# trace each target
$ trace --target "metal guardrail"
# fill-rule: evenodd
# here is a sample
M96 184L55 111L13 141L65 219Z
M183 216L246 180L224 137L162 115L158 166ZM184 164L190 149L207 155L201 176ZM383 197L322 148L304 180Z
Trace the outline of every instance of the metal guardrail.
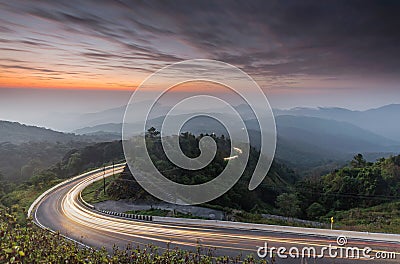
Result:
M145 221L153 221L153 216L149 215L140 215L134 214L120 213L111 211L103 210L95 210L104 214L115 216L128 219L140 220Z

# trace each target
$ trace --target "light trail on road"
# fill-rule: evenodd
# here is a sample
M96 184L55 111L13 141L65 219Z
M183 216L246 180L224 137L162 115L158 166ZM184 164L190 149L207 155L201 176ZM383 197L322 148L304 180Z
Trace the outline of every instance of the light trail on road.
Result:
M244 230L212 226L201 226L189 223L183 223L149 222L122 218L104 214L89 207L80 200L81 192L89 185L94 182L113 175L113 168L108 168L104 171L98 170L83 177L78 178L52 191L39 201L35 209L34 220L38 225L56 231L60 231L63 235L92 247L99 248L103 246L111 252L114 244L123 249L128 243L141 245L152 244L166 249L168 244L184 249L194 250L198 246L215 249L215 255L225 255L236 256L240 253L257 255L257 248L263 246L266 241L272 247L312 247L321 248L330 244L335 245L337 239L333 237L313 236L301 234L270 232L261 230ZM396 263L400 257L400 243L360 240L349 241L349 246L357 246L361 248L367 246L372 248L376 251L397 252L397 260L386 260L372 263ZM324 258L315 260L319 263L354 263L355 259L334 259ZM123 171L124 165L115 166L115 174ZM299 263L299 259L284 259L285 263ZM369 261L362 258L359 262Z

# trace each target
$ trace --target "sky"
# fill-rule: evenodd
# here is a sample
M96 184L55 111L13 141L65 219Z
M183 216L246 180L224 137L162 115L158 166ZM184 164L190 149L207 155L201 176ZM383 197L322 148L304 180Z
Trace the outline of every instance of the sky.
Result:
M392 103L400 103L400 33L399 1L70 1L0 1L0 119L28 120L27 116L42 115L49 111L76 112L91 112L126 104L130 94L145 78L158 69L179 61L199 58L219 60L237 66L256 80L268 97L271 105L278 108L288 108L300 106L335 106L353 109L366 109Z

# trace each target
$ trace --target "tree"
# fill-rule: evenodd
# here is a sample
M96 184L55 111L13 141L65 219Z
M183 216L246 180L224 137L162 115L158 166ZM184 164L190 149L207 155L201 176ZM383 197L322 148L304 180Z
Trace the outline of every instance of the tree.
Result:
M296 194L291 193L291 194L287 193L283 193L277 197L276 204L279 210L280 214L290 217L298 217L301 211L300 208L300 202Z
M316 219L316 218L321 216L325 214L326 212L325 208L319 203L317 202L315 202L309 206L306 211L307 215L308 218L311 219Z
M157 128L152 127L148 129L146 135L146 137L153 138L154 138L160 135L160 132L155 129Z
M366 166L366 161L363 156L363 155L359 153L360 154L355 155L352 161L351 162L351 166L354 168L362 168Z

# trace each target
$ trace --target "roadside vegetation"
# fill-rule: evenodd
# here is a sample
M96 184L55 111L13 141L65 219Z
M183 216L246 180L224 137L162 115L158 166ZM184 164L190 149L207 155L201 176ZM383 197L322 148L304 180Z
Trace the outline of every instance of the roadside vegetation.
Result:
M322 221L328 221L330 217L334 217L337 228L374 232L387 232L400 233L400 227L399 223L400 219L399 207L400 195L400 155L387 158L382 158L374 163L366 161L360 153L353 158L349 165L321 177L315 177L304 179L296 184L295 195L292 199L292 203L297 204L300 209L296 216L313 220ZM286 210L284 205L281 210Z
M392 202L366 208L356 208L344 211L339 211L335 213L336 217L338 220L338 225L346 227L346 229L350 230L368 232L380 232L393 233L400 234L400 202Z
M97 203L109 200L112 200L112 197L109 196L107 192L108 191L104 192L104 180L100 180L93 183L88 186L83 190L81 195L83 200L91 204ZM110 183L114 181L114 178L110 177L106 177L108 178L105 178L105 183L106 191ZM118 173L115 177L119 177Z

